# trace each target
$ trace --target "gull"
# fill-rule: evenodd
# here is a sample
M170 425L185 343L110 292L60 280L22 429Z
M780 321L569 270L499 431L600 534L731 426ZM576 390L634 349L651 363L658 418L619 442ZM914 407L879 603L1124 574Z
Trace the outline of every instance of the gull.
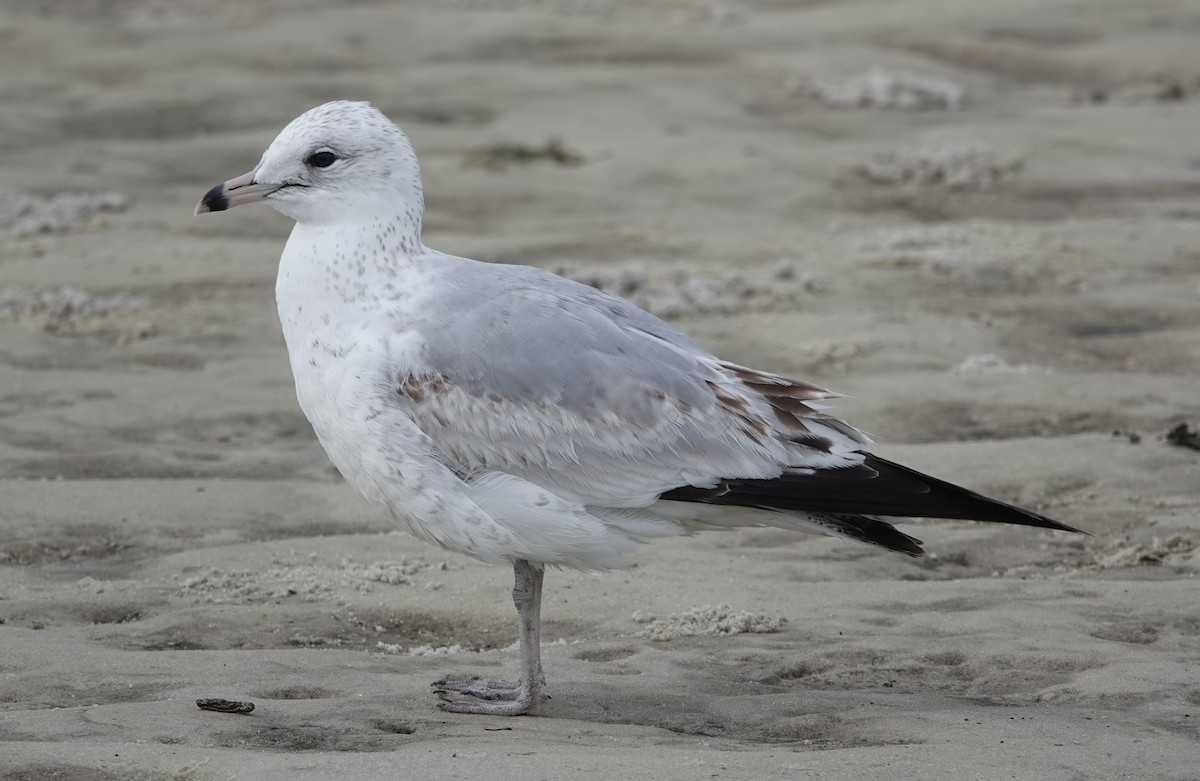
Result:
M299 404L331 460L353 489L418 538L514 571L520 662L519 681L445 680L432 684L444 711L500 715L538 715L547 700L540 651L540 606L545 568L615 570L638 543L707 529L765 526L835 535L920 557L922 542L896 529L887 519L952 518L1078 531L1046 516L989 498L875 456L865 433L826 413L822 402L838 395L811 384L724 361L672 326L624 299L533 267L479 262L429 249L422 241L423 193L419 163L407 136L377 108L365 102L336 101L313 108L285 126L252 171L210 188L196 208L197 215L261 201L296 221L280 260L275 294Z

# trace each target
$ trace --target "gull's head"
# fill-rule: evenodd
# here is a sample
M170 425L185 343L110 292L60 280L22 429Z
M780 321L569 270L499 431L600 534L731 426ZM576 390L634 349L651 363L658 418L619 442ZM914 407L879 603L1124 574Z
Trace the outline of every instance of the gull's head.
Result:
M407 136L377 108L366 102L334 101L312 109L290 122L269 146L258 165L248 173L217 185L205 194L196 209L196 214L262 201L300 223L328 223L404 215L419 222L423 207L419 165Z

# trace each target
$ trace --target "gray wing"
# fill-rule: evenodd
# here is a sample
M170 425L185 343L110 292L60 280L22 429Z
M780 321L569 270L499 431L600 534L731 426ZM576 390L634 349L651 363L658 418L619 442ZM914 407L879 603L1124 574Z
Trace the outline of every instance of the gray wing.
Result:
M397 380L397 397L449 465L463 474L492 470L513 474L587 504L621 507L646 506L667 490L683 486L713 486L721 477L772 478L789 469L851 466L862 461L856 449L867 440L852 427L821 414L810 402L835 395L818 388L724 363L676 329L622 299L533 268L464 262L446 269L455 281L431 296L420 329L425 337L426 370Z

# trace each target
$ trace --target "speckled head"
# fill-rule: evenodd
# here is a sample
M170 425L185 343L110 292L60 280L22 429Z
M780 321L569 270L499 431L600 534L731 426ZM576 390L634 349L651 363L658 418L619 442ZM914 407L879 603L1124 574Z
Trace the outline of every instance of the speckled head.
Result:
M419 225L423 204L419 164L407 136L377 108L366 102L334 101L311 109L288 124L267 149L256 169L209 189L196 208L196 213L219 211L260 200L302 224L374 221L395 216Z

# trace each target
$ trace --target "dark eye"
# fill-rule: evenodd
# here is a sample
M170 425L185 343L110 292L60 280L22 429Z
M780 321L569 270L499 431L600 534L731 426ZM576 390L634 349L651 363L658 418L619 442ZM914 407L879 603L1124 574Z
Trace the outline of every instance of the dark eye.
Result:
M326 168L333 164L338 158L333 152L326 150L322 150L312 154L307 158L306 163L312 167L321 168Z

